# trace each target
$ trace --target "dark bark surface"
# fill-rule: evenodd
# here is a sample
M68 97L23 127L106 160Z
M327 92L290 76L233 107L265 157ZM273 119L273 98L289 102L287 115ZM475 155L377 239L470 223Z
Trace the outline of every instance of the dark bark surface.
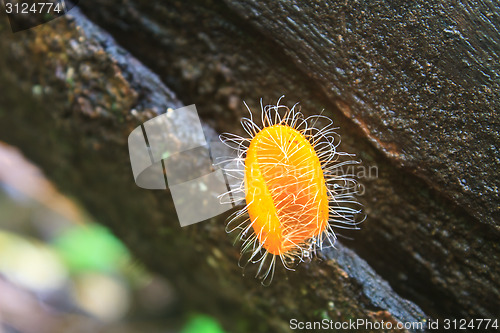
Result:
M352 244L398 291L416 301L435 316L472 316L497 314L500 304L500 266L490 264L498 261L499 251L496 243L499 233L494 211L498 205L498 190L495 167L498 162L498 122L494 117L498 102L493 59L497 56L495 48L495 12L482 7L475 11L460 3L454 8L431 8L423 2L412 6L413 20L377 2L357 2L354 6L318 5L310 8L306 5L270 4L245 5L234 2L227 6L213 1L200 1L195 5L173 1L163 5L140 1L117 1L112 3L101 1L98 13L83 3L88 15L114 33L118 40L154 69L182 100L195 103L207 120L220 130L230 130L245 110L235 102L244 98L255 111L259 108L257 101L262 97L266 104L285 93L290 104L300 100L304 113L317 113L323 109L341 128L344 150L357 153L366 167L378 165L378 178L362 179L367 191L363 199L369 218ZM462 24L481 27L477 33L488 40L486 44L466 44L463 39L441 38L444 29L440 22L459 18L458 14L471 16ZM481 55L468 70L474 78L481 77L485 67L492 73L490 81L486 83L471 79L453 81L463 73L448 59L453 48L463 58L470 53ZM454 185L456 176L474 178L471 183L484 184L464 192ZM342 31L346 24L364 26L339 40L335 30ZM363 55L377 58L377 72L370 72ZM374 42L376 38L386 38L394 51L389 52L384 42ZM293 29L284 29L298 18L302 21ZM333 47L348 38L350 47ZM437 66L414 67L424 60ZM414 29L402 29L401 25L411 23L418 26ZM472 139L465 134L461 121L465 122ZM145 40L141 48L135 47L134 40ZM424 47L430 38L434 43L430 49ZM464 135L454 136L450 132L462 131ZM347 72L340 77L336 68ZM481 93L481 88L490 91L489 95Z
M327 4L317 8L293 3L266 4L230 2L226 5L204 1L189 5L174 1L167 4L139 1L85 1L81 5L88 16L111 33L128 50L157 73L159 79L77 14L76 24L65 17L32 30L12 35L3 21L0 54L2 96L0 106L0 138L19 146L31 159L40 164L62 189L77 197L104 223L110 226L147 265L173 279L188 301L215 313L232 329L228 316L243 317L243 312L251 313L251 328L286 331L289 318L315 319L380 318L386 310L399 320L417 320L424 312L399 297L357 254L343 247L322 254L323 261L315 260L263 289L251 277L242 278L236 265L237 251L223 229L223 217L184 229L179 228L169 195L135 188L129 167L126 137L134 127L168 107L175 108L183 105L162 83L170 87L185 104L195 103L206 122L219 131L242 132L237 121L244 114L243 99L258 113L261 96L267 105L285 93L288 106L300 100L304 114L315 114L324 110L340 127L344 150L358 154L365 167L378 166L378 176L361 179L366 191L362 199L368 218L360 232L347 234L355 240L346 242L404 297L413 300L430 316L467 318L499 316L500 284L498 213L498 93L497 13L486 2L473 9L458 2L454 8L437 7L417 2L410 7L388 7L379 3Z
M500 169L500 139L499 103L500 97L500 15L497 3L488 1L471 2L465 1L443 3L415 2L357 1L344 4L334 1L312 6L302 4L298 1L226 1L228 6L277 43L303 73L318 82L322 90L346 115L360 126L376 147L394 161L410 169L444 194L451 198L482 222L500 227L500 201L498 176L489 170Z
M5 93L1 97L0 131L3 139L22 148L26 155L38 163L63 190L82 201L99 220L109 226L144 263L173 282L186 305L216 315L229 331L287 332L290 318L309 320L331 319L335 321L363 318L373 321L423 321L427 317L419 307L401 297L355 253L339 244L338 251L322 253L322 258L305 265L293 274L279 273L271 287L265 289L251 276L243 277L237 265L238 251L224 230L224 216L183 229L179 226L168 192L143 190L134 184L128 159L127 136L134 127L169 108L176 108L182 105L155 75L116 45L110 37L94 26L75 10L72 14L40 27L15 35L10 33L4 23L2 27L0 64L3 69L0 86ZM206 135L211 136L215 133L206 125Z

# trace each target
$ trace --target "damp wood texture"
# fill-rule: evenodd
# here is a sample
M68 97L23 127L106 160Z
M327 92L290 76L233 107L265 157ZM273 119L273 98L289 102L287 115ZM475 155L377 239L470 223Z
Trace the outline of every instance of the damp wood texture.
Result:
M289 332L289 319L309 320L363 318L374 320L420 321L425 318L470 318L499 317L500 302L499 189L500 102L498 7L487 1L471 4L456 2L453 6L416 1L409 4L360 1L350 3L329 1L312 6L302 2L204 1L159 3L131 1L84 1L67 15L32 30L11 34L6 17L0 16L0 139L20 148L27 157L38 164L62 191L78 199L102 223L111 228L148 267L170 279L187 305L218 317L228 331ZM315 260L286 275L276 276L271 287L263 288L250 275L243 278L236 264L240 253L224 230L224 216L181 230L168 192L145 191L134 186L125 139L133 128L169 108L196 103L207 133L238 132L240 119L246 113L242 100L258 111L260 98L271 104L284 93L289 106L299 101L305 115L323 112L339 126L343 150L356 153L367 170L377 165L377 174L361 174L366 193L360 198L368 217L359 231L346 233L337 250L323 251Z

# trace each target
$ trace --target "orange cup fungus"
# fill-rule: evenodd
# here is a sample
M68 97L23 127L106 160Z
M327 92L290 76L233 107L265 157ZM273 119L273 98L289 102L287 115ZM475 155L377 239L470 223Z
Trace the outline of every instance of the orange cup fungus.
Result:
M252 140L245 161L245 190L249 216L253 223L252 227L263 247L273 255L281 255L289 251L295 246L321 234L328 223L328 203L327 190L320 162L314 148L304 135L289 126L277 124L263 129Z
M238 203L244 199L245 207L231 216L227 228L228 232L240 230L238 239L242 241L242 259L245 263L258 263L257 275L264 284L270 283L273 277L277 257L281 260L285 268L290 269L297 264L311 258L319 247L320 250L325 244L334 245L336 238L333 227L357 229L360 213L359 204L355 199L357 184L352 175L343 173L342 166L359 163L351 159L353 155L336 151L340 140L330 119L320 115L306 118L296 110L296 104L292 109L279 105L279 100L277 104L262 108L262 127L256 124L249 109L251 117L242 119L242 125L251 138L245 138L230 134L221 135L222 141L237 151L238 157L226 169L227 174L240 180L239 185L232 188L224 197L228 197L233 202ZM322 128L314 127L320 122L327 122Z

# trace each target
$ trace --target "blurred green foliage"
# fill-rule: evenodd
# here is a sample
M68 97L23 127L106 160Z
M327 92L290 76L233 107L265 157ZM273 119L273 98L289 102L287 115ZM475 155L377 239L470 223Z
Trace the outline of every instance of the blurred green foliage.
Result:
M226 333L221 327L219 323L213 318L206 315L198 314L192 316L187 322L181 332L182 333Z
M85 271L116 272L121 271L124 265L129 262L130 258L128 251L125 247L109 230L102 226L95 224L86 224L88 225L74 227L69 229L56 238L53 242L54 247L66 264L71 273L79 273Z

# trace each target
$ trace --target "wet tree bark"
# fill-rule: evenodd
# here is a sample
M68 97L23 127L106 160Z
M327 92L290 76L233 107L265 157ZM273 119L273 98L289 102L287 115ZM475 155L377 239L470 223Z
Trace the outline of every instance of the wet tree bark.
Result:
M123 48L75 9L70 14L42 26L12 35L4 17L0 22L0 89L0 139L16 145L65 191L79 199L103 223L109 226L145 264L172 280L185 302L219 317L230 331L289 331L288 320L355 319L414 321L448 317L469 318L498 316L500 307L500 275L498 237L499 198L497 170L499 162L497 38L498 15L487 1L473 8L461 3L449 8L416 2L412 7L393 7L375 2L357 2L350 6L331 2L317 7L297 3L211 2L155 4L144 1L85 1L81 5L88 16L114 35ZM237 265L238 251L224 230L224 216L186 228L179 227L169 193L137 189L132 178L125 139L133 128L169 108L195 103L205 122L207 136L219 131L241 132L238 121L244 113L243 98L257 112L261 96L266 104L275 102L283 93L289 106L300 100L304 114L323 112L339 124L343 150L358 154L366 170L378 170L377 174L360 174L366 192L361 198L368 216L361 232L350 233L338 250L322 252L319 259L299 267L298 271L279 275L270 288L262 288L250 275L243 278ZM134 56L150 67L155 74L141 64Z

